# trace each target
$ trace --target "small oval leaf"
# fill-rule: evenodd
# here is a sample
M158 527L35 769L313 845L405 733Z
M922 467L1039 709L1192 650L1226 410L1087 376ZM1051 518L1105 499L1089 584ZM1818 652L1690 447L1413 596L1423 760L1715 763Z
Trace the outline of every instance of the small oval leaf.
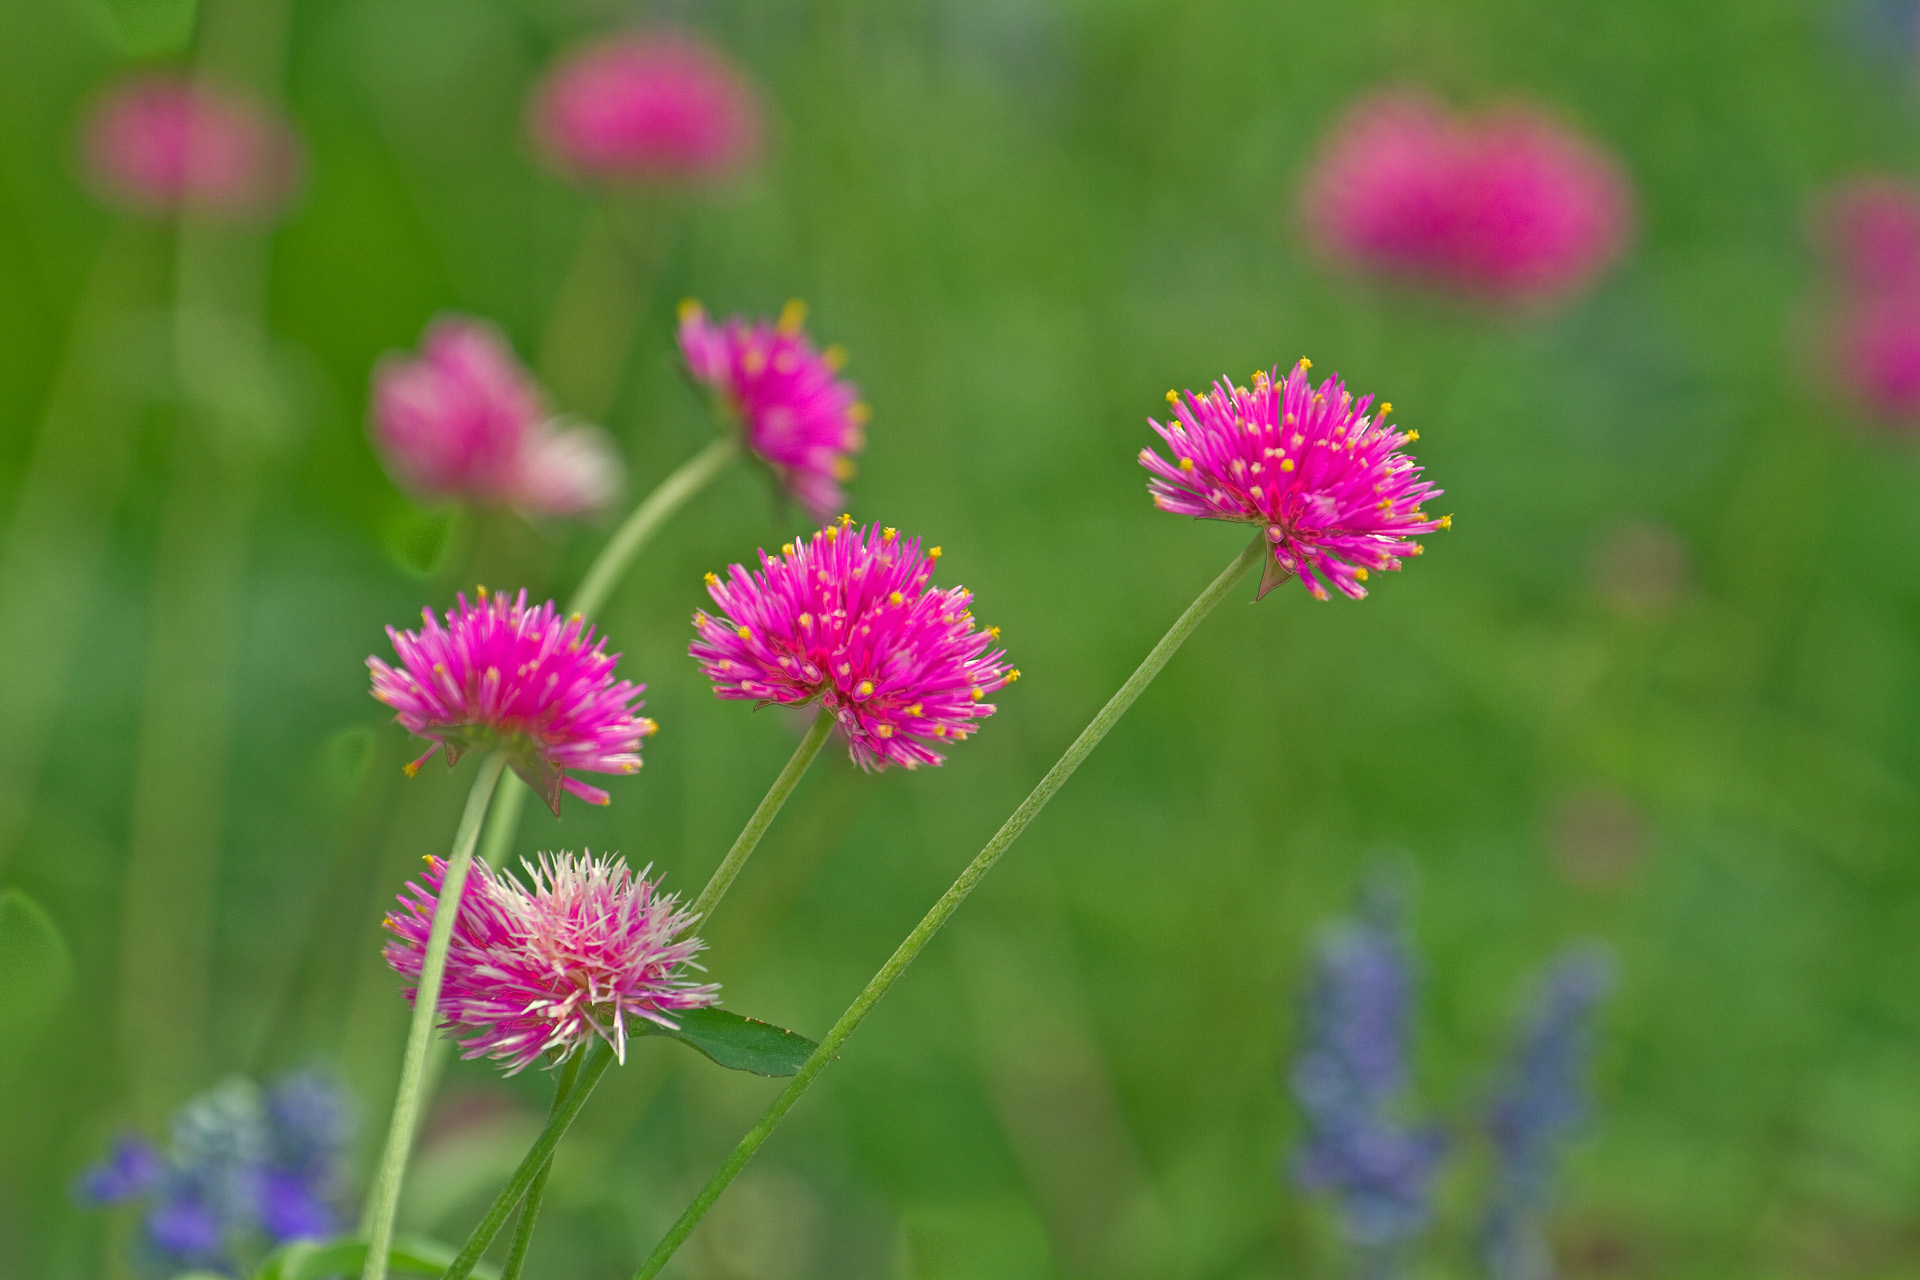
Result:
M818 1047L817 1043L794 1032L714 1007L707 1007L675 1014L680 1029L651 1028L655 1034L664 1034L689 1045L723 1067L771 1077L794 1076Z
M17 888L0 893L0 1025L15 1026L35 1021L52 1012L66 995L74 979L71 951L54 921L34 899Z

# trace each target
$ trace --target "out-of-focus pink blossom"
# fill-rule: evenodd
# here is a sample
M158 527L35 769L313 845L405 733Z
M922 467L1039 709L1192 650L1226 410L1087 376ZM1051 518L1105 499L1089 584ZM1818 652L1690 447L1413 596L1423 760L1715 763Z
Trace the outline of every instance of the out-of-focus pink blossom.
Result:
M1632 219L1631 190L1618 164L1599 148L1532 106L1503 106L1476 117L1456 117L1424 93L1401 90L1368 96L1351 109L1329 136L1301 192L1301 207L1309 232L1334 258L1362 271L1411 279L1507 304L1546 304L1565 299L1592 282L1625 248Z
M1814 239L1830 260L1842 285L1859 293L1878 295L1920 288L1920 186L1891 176L1875 175L1847 180L1830 189L1816 203L1813 220Z
M1847 388L1875 417L1920 429L1920 292L1894 293L1850 298L1842 302L1831 321L1830 337L1836 366Z
M169 75L141 74L112 85L97 99L84 122L82 143L86 168L96 190L110 203L140 214L165 214L185 211L234 220L261 219L282 209L297 187L302 165L301 147L291 127L265 104L237 92Z
M563 58L536 91L530 106L532 130L544 151L562 171L588 179L684 182L719 179L743 169L757 153L761 131L760 109L749 83L722 54L693 36L676 30L632 33L587 46Z
M426 498L451 498L511 506L533 514L576 515L606 506L620 490L624 470L611 440L596 427L555 427L539 389L495 327L467 317L445 315L428 327L418 356L389 355L375 368L371 428L394 477L407 490Z

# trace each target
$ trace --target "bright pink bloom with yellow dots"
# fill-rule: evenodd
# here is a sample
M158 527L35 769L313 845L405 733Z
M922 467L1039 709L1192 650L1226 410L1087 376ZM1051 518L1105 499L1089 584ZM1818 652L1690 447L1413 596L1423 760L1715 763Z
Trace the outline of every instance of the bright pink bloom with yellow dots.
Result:
M843 519L783 549L778 557L761 554L757 571L734 565L725 581L709 573L707 587L723 616L695 613L696 640L690 649L722 697L799 707L817 698L833 713L857 763L866 769L943 763L933 746L962 740L996 707L983 699L1018 678L997 647L998 628L977 626L969 610L972 597L964 588L938 589L929 583L940 548L922 552L918 540L875 526L862 530Z
M523 863L529 885L476 861L464 886L439 999L443 1028L463 1039L463 1056L500 1058L511 1075L546 1055L559 1062L599 1036L623 1062L630 1020L644 1020L670 1030L678 1029L674 1014L716 1003L718 986L691 983L684 977L704 943L685 935L695 919L642 874L635 876L619 859L595 858L589 852L577 858L565 853ZM404 978L417 984L447 863L429 857L425 886L410 881L384 925L395 937L384 947L385 960ZM404 992L411 1003L418 988Z
M142 74L117 83L96 100L83 129L86 166L97 190L113 203L140 213L159 214L187 210L225 218L252 219L276 213L295 191L301 170L301 148L290 127L264 104L235 92L166 75Z
M718 52L692 36L674 31L630 34L590 45L564 58L538 90L531 104L532 127L538 141L560 169L588 179L690 181L718 179L744 168L757 151L761 130L759 106L745 78Z
M1334 128L1304 186L1300 201L1309 230L1332 256L1360 269L1411 278L1506 303L1551 303L1582 289L1621 254L1633 222L1631 189L1616 162L1596 146L1531 106L1507 106L1473 118L1455 117L1423 92L1393 91L1366 97Z
M579 615L562 620L551 601L529 610L524 590L514 599L482 589L475 605L461 595L444 625L427 609L419 633L386 629L401 663L398 669L370 656L373 696L396 711L396 720L411 732L437 744L407 768L410 774L444 746L450 765L469 749L505 750L513 769L558 813L563 789L593 804L607 804L609 795L568 775L568 769L624 775L640 769L639 745L657 726L636 714L644 687L612 678L618 655L610 655Z
M1410 537L1450 526L1450 517L1432 518L1419 508L1442 491L1420 479L1421 468L1399 448L1418 437L1385 425L1389 404L1370 417L1371 396L1355 401L1336 376L1314 387L1303 359L1285 378L1256 371L1251 389L1222 381L1204 395L1167 393L1174 414L1165 425L1149 420L1174 456L1170 462L1148 447L1139 459L1154 477L1149 487L1156 505L1169 512L1262 525L1272 551L1260 594L1296 575L1316 598L1327 599L1329 586L1357 600L1370 572L1399 569L1400 557L1422 553Z
M805 307L790 301L777 324L734 316L721 324L712 324L698 303L683 303L678 340L693 377L715 390L742 420L747 446L772 468L787 491L816 519L826 521L845 504L840 484L855 472L851 457L864 447L863 427L868 414L855 385L836 376L845 356L836 346L819 352L803 330Z

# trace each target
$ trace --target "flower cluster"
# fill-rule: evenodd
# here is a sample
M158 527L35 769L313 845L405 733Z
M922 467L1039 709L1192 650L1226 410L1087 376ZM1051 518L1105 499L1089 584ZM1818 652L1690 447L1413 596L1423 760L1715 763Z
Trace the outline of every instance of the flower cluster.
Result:
M146 1202L140 1248L145 1269L169 1275L189 1268L231 1272L245 1256L272 1244L327 1237L345 1226L345 1159L355 1120L353 1107L338 1085L319 1073L301 1072L281 1078L264 1091L244 1078L230 1080L190 1100L174 1117L171 1147L165 1152L137 1134L121 1137L105 1160L83 1173L76 1190L83 1202L98 1205L137 1201Z
M563 790L597 805L608 802L608 793L569 776L568 770L624 774L640 769L640 742L657 728L651 720L636 715L643 686L612 678L618 655L609 655L580 616L562 619L552 602L530 609L524 590L515 598L481 589L474 605L462 594L443 627L431 610L423 611L423 628L416 633L387 628L401 666L370 657L373 696L396 711L396 720L413 733L437 744L407 768L412 773L444 746L450 764L472 748L503 750L516 773L558 813Z
M109 202L137 213L166 214L184 211L230 219L257 219L282 209L298 184L302 164L300 144L289 126L260 102L229 90L168 75L142 74L113 85L95 103L82 129L85 165L96 190Z
M1920 189L1892 178L1868 177L1841 184L1821 201L1814 218L1815 240L1830 264L1836 297L1827 317L1827 347L1846 391L1874 417L1909 428L1920 426Z
M462 891L438 1005L446 1027L464 1038L463 1056L499 1058L511 1075L543 1057L563 1059L598 1037L606 1040L623 1062L630 1019L642 1019L673 1030L675 1013L714 1004L719 988L688 982L682 975L704 944L687 932L695 922L672 895L658 895L656 885L616 860L561 853L524 864L528 886L477 862ZM418 982L446 863L430 857L425 886L411 882L385 925L395 937L385 948L386 961L405 979Z
M606 506L619 492L623 469L611 439L596 427L556 427L539 389L496 328L463 316L442 316L427 329L418 357L390 354L375 368L371 428L397 482L416 495L510 506L532 514L574 515Z
M863 426L869 414L854 385L836 375L845 358L837 346L818 351L804 331L805 306L790 301L777 323L734 317L715 325L698 304L688 301L680 311L679 344L693 377L714 390L741 420L748 449L770 466L788 492L816 519L825 522L844 504L840 484L853 475L852 456L864 447Z
M1316 598L1327 599L1329 586L1357 599L1370 572L1399 569L1402 557L1422 552L1410 537L1450 526L1450 517L1429 517L1420 506L1442 492L1421 478L1421 468L1400 448L1418 437L1385 424L1389 404L1370 416L1371 396L1355 401L1336 376L1315 387L1307 377L1310 362L1301 360L1285 378L1257 370L1249 388L1222 381L1206 394L1168 392L1172 413L1167 423L1149 422L1174 455L1171 462L1147 447L1139 459L1154 477L1149 487L1157 507L1174 513L1262 525L1273 550L1261 593L1296 575Z
M942 763L933 745L962 741L996 707L985 698L1019 677L996 646L998 628L977 626L970 612L971 594L963 588L939 589L930 584L940 547L923 552L918 540L875 525L859 530L845 517L808 538L784 545L778 557L761 552L758 570L732 565L725 581L709 573L706 587L722 615L694 614L697 637L690 650L714 684L718 697L799 706L818 698L833 714L856 762L868 769Z
M1551 303L1582 289L1619 256L1626 243L1632 218L1631 190L1616 163L1595 146L1531 106L1509 106L1475 118L1457 118L1421 92L1395 91L1364 98L1333 131L1303 188L1301 202L1309 232L1337 259L1367 271L1406 277L1505 303Z

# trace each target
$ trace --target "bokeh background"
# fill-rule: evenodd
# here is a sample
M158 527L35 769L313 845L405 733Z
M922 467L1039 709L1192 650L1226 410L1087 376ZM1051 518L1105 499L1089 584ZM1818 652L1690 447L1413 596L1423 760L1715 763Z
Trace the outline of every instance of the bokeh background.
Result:
M677 1274L720 1277L1316 1276L1341 1270L1330 1219L1281 1176L1299 1122L1284 1084L1310 939L1381 856L1417 868L1418 1094L1427 1111L1463 1122L1477 1108L1532 972L1569 940L1603 938L1620 960L1598 1058L1599 1121L1576 1151L1552 1230L1569 1276L1899 1277L1920 1274L1920 684L1920 513L1913 450L1832 394L1806 320L1819 284L1805 214L1822 186L1859 170L1920 171L1919 63L1908 6L1777 0L1357 0L746 2L629 6L576 0L335 0L291 5L283 32L205 0L195 47L285 103L309 148L305 192L282 225L255 235L116 218L78 180L74 127L93 91L127 66L184 54L185 0L0 4L0 505L13 520L37 441L76 431L59 510L103 513L101 554L34 592L80 620L58 663L35 646L40 619L14 615L0 662L10 721L0 881L41 903L72 957L64 997L0 1028L0 1274L48 1279L119 1274L128 1222L72 1203L71 1181L120 1128L146 1127L221 1076L331 1064L363 1099L362 1169L384 1125L407 1012L377 954L380 912L423 854L444 851L472 765L400 776L410 746L367 694L364 656L472 580L564 594L605 529L420 511L387 480L366 437L368 370L446 308L495 318L571 410L606 421L642 490L711 437L706 407L675 370L674 304L770 313L800 295L875 409L851 510L937 541L1026 676L944 769L864 777L834 751L809 776L706 936L730 1007L817 1035L1186 602L1240 547L1240 532L1157 514L1135 458L1165 392L1302 356L1394 401L1457 524L1363 603L1316 603L1296 588L1220 610L928 951L682 1253ZM1638 192L1639 238L1621 266L1564 310L1515 316L1331 272L1302 243L1292 201L1318 137L1359 92L1402 82L1468 105L1532 96L1617 153ZM697 889L792 746L800 722L715 700L685 651L702 575L803 527L743 468L699 498L642 559L603 619L662 730L606 811L529 812L515 848L609 848ZM525 138L523 95L557 50L641 17L695 26L759 81L771 133L758 169L715 193L602 201L544 171ZM776 1088L654 1040L604 1084L558 1164L533 1268L552 1278L626 1275ZM458 1240L540 1123L547 1082L460 1064L448 1072L403 1215L413 1230ZM576 352L541 349L558 297L597 283L637 317L622 375L602 394ZM1421 1273L1471 1275L1472 1161L1449 1174ZM199 394L157 354L173 298L208 300ZM619 238L613 275L569 268L591 236Z

